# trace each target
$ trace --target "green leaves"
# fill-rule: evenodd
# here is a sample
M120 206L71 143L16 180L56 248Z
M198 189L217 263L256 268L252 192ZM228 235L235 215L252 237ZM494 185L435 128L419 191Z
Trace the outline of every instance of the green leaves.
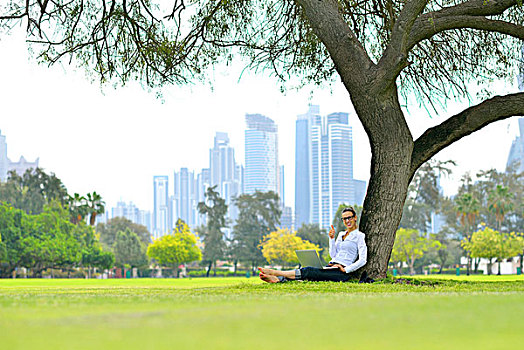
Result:
M405 262L409 265L411 274L414 274L414 264L416 260L422 257L425 253L431 249L439 250L442 244L438 241L421 235L418 230L400 228L396 233L395 241L391 255L391 260L394 262Z
M70 222L68 211L62 208L59 203L47 206L43 212L37 215L26 215L22 210L16 209L6 203L0 203L0 232L2 232L2 241L0 245L0 276L8 276L17 267L25 267L32 270L34 275L38 275L43 270L49 268L63 268L78 267L82 263L92 263L96 266L107 268L114 263L111 253L106 253L102 251L97 238L92 227L88 226L84 223L75 225Z
M521 253L524 249L524 240L521 234L500 232L485 226L482 230L477 231L472 234L471 239L464 238L461 243L464 249L470 251L472 257L486 258L489 259L498 258L503 259L515 256Z
M131 231L128 227L125 231L119 231L113 246L113 253L114 251L116 265L122 267L126 266L135 267L139 267L147 265L148 261L147 260L145 247L136 233Z
M168 234L153 242L147 249L147 254L150 258L155 260L160 266L173 266L178 267L179 264L188 263L194 261L198 261L202 259L202 254L200 250L197 246L197 237L192 233L187 225L183 221L179 220L180 225L176 227L172 234Z
M276 231L272 232L264 237L263 241L260 245L262 249L262 253L265 259L271 264L279 264L287 266L298 265L298 259L295 253L295 250L302 249L315 249L320 252L320 248L316 245L297 236L295 232L290 231L286 229L279 229Z
M233 249L236 258L243 261L249 262L254 266L265 261L259 246L265 236L275 230L280 221L281 212L280 205L280 200L277 193L271 191L267 192L256 191L254 194L243 194L235 199L235 204L239 210L239 215L233 230Z

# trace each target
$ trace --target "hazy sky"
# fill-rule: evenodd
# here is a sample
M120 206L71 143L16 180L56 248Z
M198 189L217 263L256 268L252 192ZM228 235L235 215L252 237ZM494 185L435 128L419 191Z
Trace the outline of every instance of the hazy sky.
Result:
M246 113L261 113L275 120L279 128L279 162L285 166L285 197L287 205L294 207L295 122L297 115L305 113L309 104L318 104L322 115L334 112L349 112L354 142L354 177L368 181L369 175L370 151L366 135L352 109L348 95L341 84L334 84L333 91L307 88L300 91L290 90L285 95L281 93L275 80L265 75L246 75L238 82L241 67L215 72L213 87L198 85L178 87L170 86L163 88L163 102L136 84L122 88L102 87L88 81L83 70L66 65L52 67L38 66L29 56L22 36L0 37L0 131L7 137L8 157L14 161L23 155L29 162L40 156L40 166L61 178L70 193L100 192L110 209L119 200L132 201L141 209L151 210L153 199L153 175L169 175L171 193L173 172L184 166L198 172L209 165L209 153L216 131L227 132L235 149L237 162L244 164L244 134ZM518 132L516 117L490 125L477 133L463 139L437 155L441 160L453 159L459 164L452 179L444 182L446 194L454 193L457 182L465 171L493 168L504 170L510 146ZM441 122L468 105L451 103L446 113L431 119L424 110L409 108L408 122L415 137L419 135L428 127ZM516 83L511 86L501 84L491 87L502 94L516 90Z

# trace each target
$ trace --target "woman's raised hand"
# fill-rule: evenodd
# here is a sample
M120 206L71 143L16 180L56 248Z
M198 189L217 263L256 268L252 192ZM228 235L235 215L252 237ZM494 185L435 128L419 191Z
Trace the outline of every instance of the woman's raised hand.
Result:
M328 232L330 238L333 239L335 238L335 230L333 225L331 225L331 230L330 228L329 234Z

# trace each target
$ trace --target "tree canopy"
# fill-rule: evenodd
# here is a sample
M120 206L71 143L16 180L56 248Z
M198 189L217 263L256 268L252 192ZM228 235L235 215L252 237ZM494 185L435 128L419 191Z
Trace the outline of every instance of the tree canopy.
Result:
M48 174L41 168L31 169L25 171L23 175L19 175L14 171L10 171L6 182L0 182L0 201L11 203L16 208L24 210L27 214L38 214L43 211L45 205L53 201L57 201L66 207L68 196L67 191L63 183L54 173Z
M269 264L280 264L286 266L290 266L297 265L299 262L297 257L295 251L301 249L315 249L320 252L320 248L314 244L297 236L296 232L289 231L288 229L279 229L266 235L260 245L262 249L262 254Z
M392 251L392 255L391 259L395 262L406 262L410 269L410 274L415 274L414 265L416 260L420 258L431 248L439 249L441 245L440 241L433 240L420 235L419 231L412 229L408 229L400 228L397 232L395 243Z
M205 215L206 219L206 226L200 233L204 243L203 260L208 262L207 276L208 276L212 266L214 266L214 273L216 276L216 261L225 257L226 251L226 242L222 231L226 226L226 216L228 208L225 201L216 190L216 186L208 188L205 195L207 201L198 203L198 209L199 213Z
M250 263L253 269L260 263L265 261L259 246L265 236L271 232L276 231L276 228L280 221L281 212L279 195L274 192L263 192L257 191L253 194L242 194L233 201L239 210L239 215L233 230L232 249L238 260L244 261Z
M490 82L492 78L513 79L518 63L518 39L524 39L522 0L469 1L459 0L380 0L364 1L336 0L325 1L301 0L292 1L262 0L215 1L209 0L174 0L166 2L133 0L75 0L66 2L29 0L12 0L1 9L0 18L8 29L23 19L27 29L29 42L40 44L38 59L52 64L63 58L75 60L96 72L103 82L116 77L124 83L138 78L151 86L167 83L184 83L195 77L202 78L207 67L220 61L230 63L235 52L247 57L249 66L270 70L283 82L294 76L321 84L333 79L339 68L333 47L341 40L346 41L337 53L365 65L359 68L376 67L375 74L385 74L392 83L397 79L402 92L415 92L429 101L431 94L441 97L468 95L467 82Z
M61 207L60 203L56 202L46 205L41 213L36 215L26 214L23 210L14 208L9 204L0 202L0 232L2 232L2 241L0 245L0 277L9 277L16 268L23 267L30 269L34 276L39 276L43 270L50 268L57 269L70 269L78 266L108 268L114 263L113 253L103 252L93 228L84 222L75 225L71 223L68 211Z
M117 217L110 219L105 223L101 223L96 226L96 230L100 235L100 241L107 251L112 249L117 236L118 232L125 231L128 229L132 232L136 233L142 243L146 246L151 242L150 234L145 226L138 224L133 223L133 222L126 218L121 217Z
M493 259L495 258L499 258L499 262L503 259L510 258L520 254L524 248L524 239L520 236L514 233L505 233L494 230L488 227L484 227L484 228L473 233L470 239L463 239L462 244L465 249L471 252L472 257L484 258L488 259L488 274L491 274ZM500 264L499 266L499 275L500 273Z
M128 228L123 231L119 231L113 245L113 250L115 257L115 262L117 266L124 267L142 267L148 265L148 260L146 254L146 247L140 240L139 236Z
M178 225L171 234L167 234L156 240L147 247L147 255L152 259L156 260L157 263L162 266L171 266L175 269L175 274L178 275L178 265L194 261L198 261L202 259L202 254L197 245L197 238L190 230L188 226L179 219Z

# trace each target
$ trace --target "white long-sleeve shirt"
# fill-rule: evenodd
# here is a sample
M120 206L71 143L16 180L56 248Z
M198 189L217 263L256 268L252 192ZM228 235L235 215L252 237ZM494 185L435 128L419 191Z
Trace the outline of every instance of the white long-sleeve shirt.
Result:
M357 230L353 230L343 241L342 238L346 232L341 230L336 238L330 239L329 244L329 253L331 258L331 262L338 263L345 266L346 273L352 272L365 265L367 261L367 247L365 241L365 234Z

